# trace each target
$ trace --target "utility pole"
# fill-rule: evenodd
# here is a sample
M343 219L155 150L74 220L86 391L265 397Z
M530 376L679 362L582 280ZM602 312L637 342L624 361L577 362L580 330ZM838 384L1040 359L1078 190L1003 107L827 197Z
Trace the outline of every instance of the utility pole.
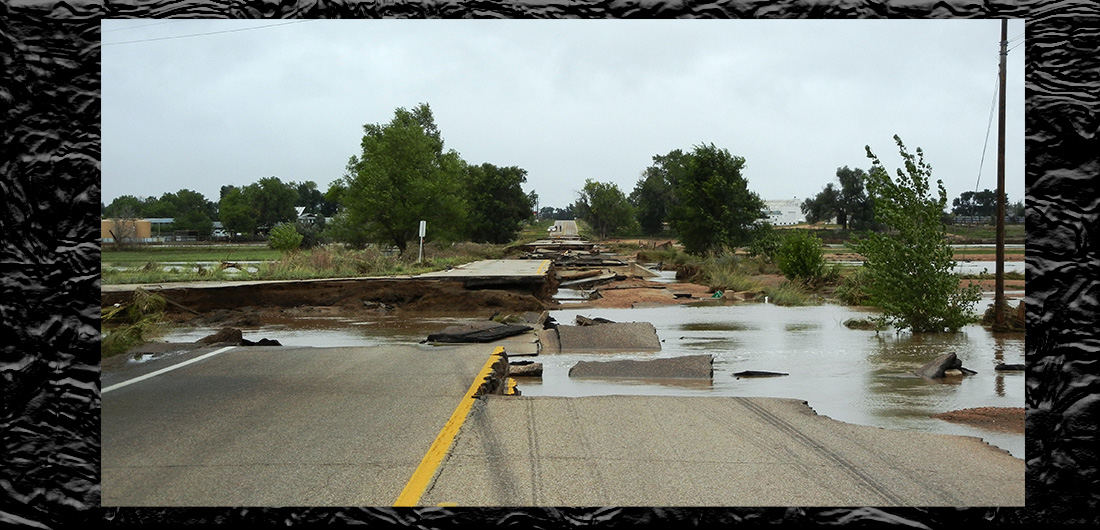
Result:
M996 242L996 272L994 305L995 309L995 329L1002 328L1004 324L1004 261L1005 217L1005 145L1006 69L1007 47L1007 19L1002 19L1001 30L999 88L998 143L998 157L997 168L998 174Z

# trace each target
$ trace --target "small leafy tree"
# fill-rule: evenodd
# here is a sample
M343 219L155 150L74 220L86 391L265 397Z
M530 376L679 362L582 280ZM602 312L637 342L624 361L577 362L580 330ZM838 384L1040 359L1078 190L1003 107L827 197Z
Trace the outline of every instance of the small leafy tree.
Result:
M946 193L941 180L937 182L938 198L931 195L930 188L931 167L925 163L922 150L917 148L915 155L908 152L900 137L895 134L894 139L904 160L905 170L897 169L898 180L893 180L868 145L866 154L874 163L867 180L867 187L875 202L875 218L888 228L885 233L871 233L855 242L853 249L865 257L866 291L872 304L884 309L878 322L894 326L897 331L929 332L956 331L965 325L976 321L971 308L980 300L981 292L978 286L960 287L960 277L952 271L956 264L941 217L947 202Z
M275 225L269 232L269 245L274 249L285 253L297 250L303 241L304 236L298 232L293 223L283 222Z
M632 231L636 226L635 213L626 196L614 182L597 182L588 178L574 205L577 217L590 225L600 238L605 238L611 234Z
M775 253L775 262L784 276L791 280L799 280L805 284L815 281L823 276L825 269L825 260L823 254L823 246L821 240L812 233L802 230L792 230L787 233Z

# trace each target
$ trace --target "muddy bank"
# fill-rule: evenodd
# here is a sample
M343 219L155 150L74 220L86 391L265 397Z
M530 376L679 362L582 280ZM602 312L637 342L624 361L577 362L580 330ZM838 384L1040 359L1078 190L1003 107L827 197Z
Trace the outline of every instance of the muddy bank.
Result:
M975 427L1021 434L1025 432L1025 412L1023 408L992 407L980 407L946 412L931 416L934 418Z
M219 320L237 319L236 325L249 325L249 315L260 315L290 311L335 314L355 314L365 311L438 311L451 309L457 311L498 310L502 312L542 311L556 306L543 286L502 289L467 289L461 282L432 280L398 279L287 282L275 282L259 284L227 284L222 286L198 288L173 287L169 284L159 289L149 290L168 299L167 318L176 321L192 321L215 317ZM132 298L132 292L102 292L102 306L128 303Z

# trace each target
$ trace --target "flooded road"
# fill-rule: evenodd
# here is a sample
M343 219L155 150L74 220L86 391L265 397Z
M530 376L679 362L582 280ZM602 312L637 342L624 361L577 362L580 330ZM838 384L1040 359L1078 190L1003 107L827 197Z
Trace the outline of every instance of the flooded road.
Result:
M976 436L1023 459L1024 436L976 428L931 418L932 414L973 407L1024 407L1024 373L1020 371L998 372L993 369L999 363L1024 364L1024 335L1020 333L992 333L979 326L969 326L955 334L901 334L849 329L842 324L849 319L873 316L872 310L827 304L818 306L782 307L764 303L707 304L628 309L562 309L549 314L559 324L572 325L576 316L600 317L619 322L652 322L662 342L662 351L577 354L543 354L536 359L544 365L542 378L520 378L519 389L525 396L653 395L775 397L802 399L818 413L845 422L887 428ZM330 317L294 318L283 324L243 330L246 339L271 338L289 346L358 346L417 343L448 325L487 318L484 314L468 318L440 314L411 321L385 316L361 320ZM707 382L665 380L659 381L570 379L568 369L581 360L645 359L701 354L714 355L714 376ZM974 375L936 380L914 377L912 372L936 356L954 351L967 369L977 371ZM161 338L170 342L192 342L217 330L207 328L181 329ZM788 373L782 377L738 378L732 374L747 370ZM975 309L983 310L990 302L984 299Z
M644 321L653 323L663 344L661 353L569 354L542 355L539 359L545 369L541 380L521 381L519 386L524 395L580 396L617 394L698 395L794 398L804 400L819 414L850 423L888 428L978 436L1022 459L1024 443L1023 434L1006 434L954 424L928 417L941 412L973 407L1024 407L1024 372L995 372L994 367L999 363L1020 364L1024 363L1024 334L994 334L979 326L969 326L957 334L912 335L849 329L842 324L848 318L864 318L874 313L835 305L784 307L758 303L701 307L676 306L667 308L579 310L556 311L551 314L559 323L571 323L575 315L606 318L615 321ZM610 381L569 379L567 370L578 361L689 355L702 353L714 355L714 375L707 385L691 381ZM940 354L953 351L976 374L937 381L911 376L912 372ZM782 377L738 378L732 374L748 370L786 373Z

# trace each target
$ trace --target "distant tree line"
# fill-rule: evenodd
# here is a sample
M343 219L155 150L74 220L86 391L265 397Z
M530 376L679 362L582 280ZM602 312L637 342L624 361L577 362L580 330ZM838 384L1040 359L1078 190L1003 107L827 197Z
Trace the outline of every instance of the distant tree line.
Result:
M321 218L332 215L338 206L319 191L315 182L284 182L276 177L267 177L246 186L225 185L221 187L219 201L214 202L198 192L185 189L155 197L140 198L132 195L122 195L100 209L103 217L117 219L156 218L172 218L173 222L165 230L192 232L205 239L212 235L215 221L220 221L227 232L248 237L265 234L275 225L282 222L295 222L297 218L297 207L304 207L303 213L313 213Z
M329 240L358 248L372 243L395 247L402 252L418 237L419 221L427 221L427 240L468 241L500 244L514 241L525 222L534 218L537 193L523 191L528 172L520 167L468 163L453 150L445 149L443 139L427 103L409 110L399 107L389 123L365 125L360 152L350 158L343 176L335 180L323 194L314 181L284 182L274 175L245 186L223 185L216 203L189 189L144 199L129 195L121 196L102 208L104 218L174 218L171 230L192 230L204 238L211 236L214 221L219 221L230 234L246 237L266 236L277 227L281 241L299 241L284 225L293 225L293 230L302 236L301 247ZM314 214L309 222L300 222L296 206L305 214Z
M615 183L587 180L571 207L577 218L583 220L601 237L616 234L641 233L647 235L655 235L667 229L679 239L686 252L699 255L747 245L756 235L758 221L764 218L765 203L757 194L749 190L743 172L746 160L712 144L698 144L688 151L677 149L663 155L655 155L651 166L643 170L633 190L627 196Z
M866 187L869 172L845 166L837 169L836 176L839 186L829 182L823 190L814 196L803 201L801 209L808 223L817 223L835 219L837 224L846 230L882 230L882 224L876 221L874 198L867 192ZM995 191L986 189L979 192L965 191L952 201L951 211L943 210L944 222L952 222L956 218L979 218L994 219L997 212L997 200ZM1006 195L1006 214L1010 219L1021 220L1024 214L1024 202L1009 203Z
M422 103L412 109L398 108L389 122L364 125L360 151L350 157L343 176L333 181L323 193L315 181L285 182L273 175L244 186L223 185L217 203L188 188L156 197L120 196L101 209L105 218L174 218L169 230L189 231L208 239L217 220L231 236L264 237L279 224L293 224L305 248L324 241L340 242L356 248L376 243L403 251L418 237L419 221L427 221L426 239L502 244L515 240L524 224L532 219L582 219L600 237L631 234L656 235L666 231L679 239L687 252L699 255L750 245L768 235L764 201L747 187L746 160L710 143L651 157L653 163L642 171L629 195L612 182L586 180L575 201L564 208L538 205L538 194L522 190L528 174L522 167L467 163L455 150L447 148L428 104ZM869 171L845 166L835 170L835 180L800 205L810 224L834 219L845 230L872 231L884 228L877 219L874 195L867 190ZM991 216L997 211L994 191L962 192L945 216ZM1023 216L1023 205L1021 201L1007 208L1009 216ZM297 209L312 215L309 222L300 222Z

